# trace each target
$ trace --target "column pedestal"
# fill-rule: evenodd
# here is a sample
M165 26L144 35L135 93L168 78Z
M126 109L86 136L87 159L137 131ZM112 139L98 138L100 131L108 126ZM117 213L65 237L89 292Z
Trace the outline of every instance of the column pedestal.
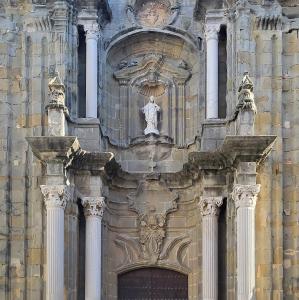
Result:
M202 197L199 204L200 209L202 216L202 274L203 300L218 300L218 222L219 208L222 204L222 197Z
M101 223L104 210L105 206L104 197L83 197L82 202L86 219L86 243L85 272L85 300L101 300Z
M234 199L237 211L237 300L250 300L255 299L255 209L257 197L260 190L260 185L252 184L254 185L245 185L235 184L233 192L233 199Z
M46 300L64 300L64 210L69 196L68 187L64 185L42 185L41 190L44 198L47 214L47 239L47 254L46 265L47 263L46 272Z

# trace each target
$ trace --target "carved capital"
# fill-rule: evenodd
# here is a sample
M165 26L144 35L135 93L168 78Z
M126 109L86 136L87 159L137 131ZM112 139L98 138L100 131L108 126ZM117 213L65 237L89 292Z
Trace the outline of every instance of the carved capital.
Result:
M86 42L88 39L92 39L97 40L99 36L99 28L98 24L93 23L91 24L85 25L84 28L86 32Z
M94 216L102 218L106 206L105 204L104 197L84 197L82 200L82 204L84 208L84 213L86 217L90 216Z
M245 185L235 184L233 189L232 196L235 202L236 208L243 207L248 207L255 208L258 194L260 191L260 185L256 184L250 185Z
M202 196L200 199L199 204L199 208L202 215L203 216L218 216L219 214L219 208L223 203L223 198L221 197L210 197Z
M42 193L44 197L44 201L46 206L46 209L53 208L60 208L65 209L67 203L71 197L70 188L69 186L63 185L41 185L40 187Z
M219 41L218 40L218 35L220 28L220 24L207 24L205 30L205 36L207 41L208 41L212 39Z

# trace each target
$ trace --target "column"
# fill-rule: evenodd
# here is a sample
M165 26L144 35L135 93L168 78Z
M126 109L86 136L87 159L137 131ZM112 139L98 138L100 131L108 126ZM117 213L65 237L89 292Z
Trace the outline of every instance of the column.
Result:
M86 32L86 118L97 118L97 100L98 78L98 45L97 47L98 41L98 35L99 31L97 26L99 25L93 24L89 26L85 26Z
M260 185L253 184L251 185L247 185L235 184L232 195L237 209L237 300L250 300L255 299L255 209L257 197L260 190Z
M47 248L46 271L46 300L64 300L64 211L69 195L68 187L65 185L43 185L40 187L44 198L47 214L46 237Z
M220 26L213 24L207 24L205 35L206 33L207 57L207 84L206 91L207 89L206 100L206 113L207 119L218 119L218 34Z
M203 300L218 300L218 222L219 208L223 202L222 197L208 197L202 196L199 205L200 211L202 215L202 272Z
M104 210L105 206L104 197L84 197L82 200L82 204L84 208L84 211L86 219L86 245L85 268L85 300L101 300L101 233L101 223Z

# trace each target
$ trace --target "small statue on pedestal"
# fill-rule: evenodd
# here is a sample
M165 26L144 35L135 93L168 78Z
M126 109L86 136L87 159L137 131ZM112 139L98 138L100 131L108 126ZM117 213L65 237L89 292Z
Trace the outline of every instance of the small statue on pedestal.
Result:
M144 131L145 136L146 135L152 133L159 135L159 132L157 128L158 119L157 116L159 111L161 110L159 106L155 103L154 96L151 96L149 102L142 108L142 112L144 113L147 126Z

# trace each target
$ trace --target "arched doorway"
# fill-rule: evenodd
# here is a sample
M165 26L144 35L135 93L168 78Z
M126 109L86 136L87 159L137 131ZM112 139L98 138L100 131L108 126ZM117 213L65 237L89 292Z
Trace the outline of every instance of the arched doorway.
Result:
M123 273L118 276L118 300L156 300L161 299L165 300L169 299L184 300L188 300L188 276L178 272L166 269L156 268L143 268Z

